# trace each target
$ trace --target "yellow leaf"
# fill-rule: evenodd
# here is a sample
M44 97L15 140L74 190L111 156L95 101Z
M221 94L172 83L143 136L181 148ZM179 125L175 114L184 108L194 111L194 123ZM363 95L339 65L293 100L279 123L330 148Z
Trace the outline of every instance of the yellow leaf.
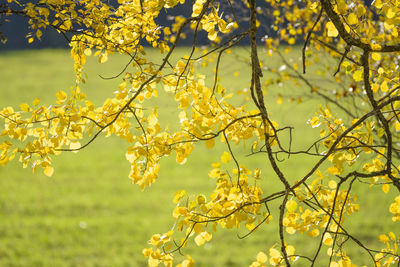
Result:
M79 150L79 149L81 146L80 142L76 141L77 142L71 142L69 146L70 149L74 151L71 152L77 153Z
M381 9L383 5L382 0L374 0L376 1L372 1L372 5L376 7L377 9Z
M153 259L155 258L150 257L148 261L148 265L151 267L154 267L159 266L160 261L157 259Z
M23 103L21 104L20 105L20 109L25 112L29 112L30 110L30 108L28 104L27 103Z
M206 199L204 195L200 195L196 197L196 202L199 204L204 204L206 201Z
M0 157L0 166L5 166L9 161L10 160L9 157Z
M329 233L325 233L323 238L323 242L324 244L329 246L333 244L333 240L331 234Z
M213 147L214 147L215 143L215 140L213 139L208 139L210 140L206 140L205 143L207 148L210 149Z
M263 252L259 252L257 255L256 260L257 258L257 262L261 263L265 263L266 262L268 258L266 254Z
M181 216L185 216L188 212L187 208L185 207L178 207L178 206L174 208L173 215L174 218L177 218Z
M312 237L315 237L319 235L320 231L317 229L313 229L312 231L308 232L308 235Z
M212 234L211 234L207 232L203 232L202 234L204 237L206 241L210 241L212 238Z
M383 92L387 92L389 89L386 81L383 81L381 85L381 91Z
M389 8L386 13L387 18L391 19L396 15L395 11L394 13L392 8Z
M377 44L373 44L375 43L371 44L371 48L374 50L381 50L382 46L381 48L381 45Z
M337 8L339 12L339 13L344 14L346 14L348 9L348 7L346 1L342 0L337 0Z
M289 212L294 212L297 208L297 202L293 200L289 200L286 204L286 208L287 208Z
M292 245L288 245L287 247L286 245L286 251L288 256L291 256L295 254L295 249Z
M384 243L388 242L389 240L388 236L387 236L383 234L379 236L379 240Z
M67 95L64 91L60 90L62 91L57 92L56 96L59 101L65 101L66 97L67 99Z
M36 36L38 40L39 39L40 41L42 34L41 30L38 29L36 32Z
M379 87L379 85L375 83L373 83L371 87L372 87L372 91L375 93L378 91Z
M315 2L311 4L310 9L314 9L317 8L319 2Z
M210 178L219 178L221 174L221 173L220 169L216 168L215 168L211 170L208 175L209 175Z
M181 267L194 267L194 260L188 255L187 254L187 259L186 259L182 262Z
M218 162L215 162L210 165L214 168L218 168L222 165Z
M92 54L92 50L90 48L86 48L84 51L84 54L87 56L91 56Z
M52 176L54 172L54 168L51 166L46 166L44 170L44 174L49 177L50 177Z
M352 267L352 266L350 258L349 258L345 256L343 258L339 260L339 266L342 267Z
M389 232L389 236L391 240L395 241L396 239L396 237L394 233L393 232Z
M269 254L271 258L270 259L270 264L275 266L279 264L281 260L281 256L279 251L278 250L274 248L270 248L269 250Z
M270 256L276 258L276 257L280 257L280 253L277 249L273 248L270 248L269 252Z
M328 184L329 188L334 189L336 189L337 185L336 181L332 180L330 180Z
M352 13L350 13L348 17L348 23L351 25L358 24L359 22L358 18L357 18L356 14Z
M155 126L158 122L158 120L157 115L158 117L157 111L155 108L154 110L149 116L147 120L149 126L151 127Z
M312 126L312 128L318 127L320 125L319 118L320 117L316 116L314 117L307 122Z
M187 115L185 111L181 111L178 115L179 119L180 119L180 123L184 122L182 121L186 121L188 120Z
M105 53L103 54L104 53L100 54L99 59L99 63L105 63L108 59L107 53L106 55Z
M356 82L364 80L363 79L363 72L362 70L358 70L353 73L353 78Z
M373 60L377 61L381 60L381 54L379 53L371 53L371 56Z
M282 104L283 100L283 97L281 96L279 96L276 102L278 104Z
M182 165L186 163L187 159L186 157L178 154L177 153L176 158L177 163L181 164Z
M217 34L217 33L213 28L210 32L209 30L208 36L209 40L214 41L216 40L218 35Z
M227 163L231 160L231 156L228 152L224 152L222 156L221 155L221 160L223 163Z
M152 92L148 91L146 91L144 95L146 99L150 99L152 96Z
M33 105L36 106L40 103L40 99L39 98L35 98L33 101Z
M382 190L384 193L388 193L390 188L391 187L387 184L385 184L382 186Z
M174 203L178 203L182 197L183 198L186 195L186 191L184 190L181 190L177 191L174 195L173 203L174 201Z
M195 243L199 246L203 245L205 242L211 240L212 236L210 233L206 232L203 232L201 233L195 237Z
M326 26L328 33L327 32L328 37L337 37L339 33L338 32L334 24L330 21L326 24Z
M286 231L287 233L292 235L296 233L296 229L292 227L286 227Z
M328 168L328 172L334 175L339 175L343 172L335 166L332 166Z

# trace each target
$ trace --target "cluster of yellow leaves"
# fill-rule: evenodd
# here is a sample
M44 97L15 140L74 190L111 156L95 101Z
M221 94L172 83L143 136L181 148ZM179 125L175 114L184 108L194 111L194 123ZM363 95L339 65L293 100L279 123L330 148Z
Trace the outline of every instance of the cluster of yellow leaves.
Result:
M375 92L379 91L384 96L398 86L399 78L395 71L399 60L391 53L378 53L384 45L397 45L400 41L398 26L400 22L399 17L399 1L373 1L373 5L369 9L365 6L364 1L359 0L355 1L342 0L331 3L335 11L341 18L346 32L363 43L368 44L374 51L371 55L372 59L373 73L378 78L373 80L372 88ZM344 39L338 38L333 42L332 37L338 37L339 33L334 23L324 16L318 22L314 24L316 18L322 7L319 1L309 1L300 5L294 1L282 1L266 0L271 7L268 11L270 17L274 18L274 29L279 37L275 38L267 37L265 41L271 56L281 41L294 45L297 40L306 38L308 32L312 31L309 42L317 51L322 48L333 58L340 60L341 55L330 48L334 47L339 51L343 51L345 47ZM342 82L341 74L346 73L351 75L356 83L354 89L360 88L363 81L363 72L359 65L345 61L342 69L346 71L339 73L336 78L337 83ZM313 57L315 62L322 65L318 53L309 49L306 53L306 57ZM351 51L353 58L359 58L360 50L355 50ZM328 63L325 68L332 72L332 64ZM310 65L308 59L304 65ZM315 41L317 35L319 42Z
M400 24L400 19L399 21L400 13L400 3L398 0L394 1L387 1L377 0L373 2L373 5L380 16L380 21L383 25L385 31L378 35L373 38L380 41L398 43L399 37L399 29L395 26Z
M377 262L378 266L397 266L400 261L399 257L394 255L398 255L400 240L400 238L396 236L393 232L389 232L387 235L383 234L379 236L379 241L385 244L387 248L383 248L380 253L375 254L375 261Z
M345 30L351 35L359 39L364 43L369 44L375 49L379 50L382 43L389 44L391 43L396 44L399 40L399 35L398 28L395 26L400 24L399 18L400 10L398 1L386 1L382 0L374 1L372 5L373 12L364 5L363 1L354 1L340 0L335 3L334 7L335 11L340 15L343 20ZM333 22L329 21L325 25L327 37L337 37L339 33L336 28ZM377 30L378 25L382 25L384 30L380 31ZM375 11L375 16L378 15L378 19L372 19L374 13Z
M200 28L204 30L208 33L208 40L219 42L218 33L226 34L230 32L234 29L238 27L236 22L228 22L221 18L221 17L218 13L218 8L213 7L211 11L203 16L200 21ZM200 15L206 0L196 0L193 6L192 16L195 17Z
M7 107L0 111L0 116L4 121L4 128L1 133L1 136L6 136L11 140L19 141L13 143L6 141L1 144L1 164L3 165L13 158L17 153L20 154L19 160L25 168L32 161L32 167L34 171L38 166L42 166L45 170L45 175L52 175L52 170L50 164L52 155L57 155L64 149L75 151L79 150L81 147L80 141L86 136L90 136L94 130L104 127L106 124L111 122L123 103L115 100L107 100L102 107L95 109L94 105L89 101L85 99L85 94L81 93L78 87L73 89L71 96L68 98L66 93L62 91L57 93L57 104L48 106L43 105L39 105L40 99L35 99L31 105L24 103L20 105L20 111L16 111L11 107ZM116 120L117 124L113 125L113 130L116 134L129 140L134 139L129 129L123 129L117 126L126 123L126 116L121 116ZM80 103L79 107L76 103Z
M149 242L153 247L144 250L145 256L152 260L157 260L158 263L164 262L168 267L172 262L173 255L170 253L177 245L178 248L186 246L190 237L194 236L194 241L199 247L212 239L212 235L207 228L208 224L215 233L218 225L224 228L239 228L242 223L250 230L254 229L256 224L263 223L266 216L265 223L268 223L272 217L261 210L261 201L262 191L258 185L249 186L249 182L251 171L241 165L240 174L236 181L232 180L227 173L220 169L220 163L214 163L214 168L210 171L209 176L216 180L216 187L213 193L209 196L209 200L203 195L197 195L192 201L183 189L175 194L174 201L177 205L173 212L173 216L177 221L174 227L174 231L185 233L183 237L180 241L176 241L170 238L169 234L159 235L153 235ZM271 260L278 262L283 259L281 256L272 256ZM222 161L228 162L230 159L225 153L221 158ZM239 170L233 168L232 173L239 175ZM253 175L259 175L259 170L255 170ZM160 236L168 236L168 238L160 238ZM165 253L159 253L160 249Z
M269 13L269 17L274 18L274 23L273 28L277 33L279 37L277 38L267 38L266 40L267 46L274 49L282 41L287 43L290 45L294 45L298 40L303 39L304 33L308 32L312 28L313 22L313 18L319 11L316 7L315 2L307 1L301 9L296 1L285 1L265 0L271 7L265 10Z
M346 165L344 163L351 167L363 153L365 154L374 155L374 157L363 164L363 170L369 173L379 172L385 170L386 167L383 158L385 152L385 148L381 148L373 149L375 136L382 137L384 129L376 127L374 122L366 121L358 124L358 119L353 119L351 127L357 123L357 126L343 137L340 142L336 142L337 138L343 134L347 129L341 119L334 118L329 108L324 109L320 108L320 114L309 120L309 124L313 127L318 127L325 124L325 129L321 129L321 137L326 138L323 142L324 146L328 149L335 144L334 152L327 159L332 162L332 166L328 168L328 173L335 175L339 175L343 173ZM390 186L388 185L392 182L390 178L386 176L375 176L370 178L370 184L371 186L375 184L380 180L384 183L382 187L383 192L388 193ZM397 177L397 173L393 169L392 174L393 177ZM325 150L322 154L326 153Z
M336 12L341 15L344 23L345 30L352 36L364 43L369 45L375 52L371 53L372 65L372 73L375 78L371 82L373 92L383 96L392 92L399 82L399 78L396 71L396 67L398 64L398 59L391 54L379 53L384 45L397 45L400 40L398 26L400 22L399 17L399 1L374 1L370 9L366 8L362 1L353 1L339 0L334 7ZM343 66L347 73L352 75L353 80L357 83L363 83L363 69L350 62L344 62ZM339 33L333 23L330 21L326 23L327 37L336 37ZM361 51L353 51L354 56L359 57ZM397 102L394 106L398 106Z
M152 267L157 266L162 262L163 262L165 266L172 266L173 262L173 256L170 254L163 252L165 251L160 250L160 246L165 244L166 243L170 242L173 231L170 231L162 235L158 234L153 235L149 241L150 244L156 247L155 251L151 248L144 249L142 252L145 257L148 258L148 266Z
M374 266L383 266L387 267L392 266L397 266L400 260L398 256L396 256L398 252L400 239L392 232L389 232L388 235L384 234L379 236L379 241L385 244L387 248L382 248L380 252L375 253L374 258ZM331 248L328 251L328 255L336 256L340 260L332 261L330 266L337 267L354 267L358 265L353 264L349 256L339 250L334 253Z
M394 216L392 218L393 221L400 221L400 195L395 198L395 202L391 204L389 210Z
M337 261L332 261L330 265L330 266L335 267L355 267L356 265L351 263L353 262L351 260L347 255L342 255L340 252L338 256L341 258Z
M142 55L144 52L141 41L144 40L153 47L158 47L161 53L170 50L167 41L160 39L163 33L168 32L168 29L161 27L155 23L155 19L162 8L171 8L180 2L178 1L168 1L168 5L163 1L152 0L152 1L126 0L121 2L115 10L106 4L102 4L91 7L85 11L82 23L87 30L87 34L75 35L70 44L72 48L71 55L75 62L75 70L77 74L77 82L81 81L81 73L86 60L86 56L92 55L91 49L98 50L93 54L98 57L100 63L106 62L109 55L117 52L130 55L137 64L142 65L147 62Z
M334 151L336 151L329 155L328 159L334 165L328 168L328 172L334 175L341 175L344 171L344 162L348 166L352 166L362 154L373 154L375 157L363 164L363 170L370 173L383 171L386 167L383 158L385 152L385 148L381 148L373 149L374 143L374 138L378 137L379 139L384 134L384 130L376 126L375 122L366 121L359 123L358 119L353 119L351 125L354 129L346 134L341 140L340 142L336 142L339 136L341 135L350 128L345 126L341 119L334 118L329 108L323 109L320 106L320 114L309 120L309 124L313 127L325 126L325 128L321 130L321 137L325 138L323 142L324 146L329 150L335 143ZM386 176L375 176L370 178L370 185L374 185L381 179L383 183L382 189L386 194L389 190L389 185L392 181ZM395 119L391 121L395 128L398 122ZM397 172L393 170L392 175L393 177L397 177ZM357 124L357 127L352 126ZM322 154L326 153L325 150Z
M353 213L358 211L359 205L355 203L356 201L356 196L351 196L347 190L340 190L338 191L336 182L334 180L330 180L327 187L322 185L323 178L322 174L319 170L317 173L319 177L306 187L296 189L297 198L292 199L287 202L286 207L287 211L283 220L283 224L286 228L286 232L290 234L295 234L296 232L305 233L312 237L316 237L329 226L329 231L334 231L342 232L338 225L343 223L346 215L350 215ZM318 202L318 208L313 209L305 208L301 205L302 201L313 199ZM324 243L328 245L332 245L325 239L329 234L325 232Z
M41 0L39 4L27 3L24 11L29 18L32 29L36 31L34 35L39 39L42 34L40 28L52 27L62 32L67 32L75 29L78 33L73 36L70 44L71 48L71 55L75 62L74 68L77 76L77 83L82 81L82 74L83 68L86 62L86 57L92 55L92 49L97 51L93 54L98 57L100 63L106 62L109 55L116 52L127 54L135 58L135 62L140 62L141 58L138 53L143 53L143 47L140 41L144 40L154 47L158 47L161 53L170 50L166 40L159 39L162 33L168 33L169 29L161 27L155 23L155 19L162 8L170 8L185 1L168 1L168 2L157 0L146 1L136 0L122 0L118 1L119 5L114 7L108 3L101 1L84 0L80 1L78 6L77 1L69 0ZM35 36L30 36L29 42L33 42Z
M196 78L191 74L187 74L184 79L180 79L175 76L166 76L161 80L166 91L175 93L175 100L178 104L178 108L182 110L179 114L180 126L182 130L170 133L167 129L163 132L158 121L158 116L156 107L148 115L143 111L142 104L145 100L157 96L157 91L154 83L147 83L144 74L134 75L127 73L124 80L115 93L115 97L108 99L99 107L95 107L93 103L85 99L85 94L81 92L79 86L73 87L69 97L63 90L57 93L57 105L47 106L39 106L39 100L35 100L32 107L26 103L21 105L21 111L15 111L10 107L4 109L0 114L6 123L2 135L22 142L21 147L7 141L2 144L1 164L5 164L14 157L16 153L20 153L20 161L24 163L25 168L33 158L33 170L38 166L45 168L45 174L52 175L50 156L65 150L79 151L84 145L83 139L88 143L87 137L95 137L100 132L104 132L107 136L116 135L130 143L135 143L127 151L126 156L131 165L130 178L143 189L153 183L157 177L160 167L159 162L162 157L170 155L173 150L176 154L176 162L183 164L192 151L195 142L205 141L208 148L214 147L214 138L221 134L221 142L233 141L238 145L240 141L256 137L263 140L265 132L262 126L262 122L256 111L245 112L246 106L234 107L226 101L231 95L224 96L213 92L210 88L206 87L202 76ZM177 73L183 73L186 67L185 63L179 62L174 70ZM150 73L158 73L150 63L146 70ZM272 125L266 131L273 135Z
M34 167L42 165L48 175L52 174L50 155L57 154L66 149L78 151L82 146L80 142L86 134L90 135L103 130L107 136L115 134L131 143L137 142L127 150L127 159L133 164L130 177L143 188L150 185L155 179L159 170L159 161L162 156L169 155L173 146L179 163L183 163L193 148L190 139L207 139L206 144L210 149L214 144L213 136L224 130L223 142L225 137L238 143L255 135L262 137L264 133L260 120L253 111L245 114L244 107L235 108L224 100L231 96L225 96L222 101L215 98L211 89L205 87L203 80L195 81L190 77L187 85L187 78L178 79L174 76L165 76L162 80L166 90L176 92L175 99L183 110L180 115L182 129L191 135L183 132L172 134L162 132L155 111L145 118L140 104L127 103L134 94L139 102L157 95L153 83L143 86L149 80L144 73L157 76L162 74L141 55L143 48L139 42L144 38L149 43L160 48L161 53L169 49L165 41L160 40L161 29L154 21L161 8L171 8L181 1L120 1L117 9L100 1L82 1L78 7L75 1L42 1L40 6L28 2L25 9L33 29L45 28L50 25L62 31L72 30L73 24L84 29L82 34L74 35L70 43L77 84L86 81L81 77L87 57L93 55L98 56L100 64L106 62L109 55L116 51L132 55L133 61L143 71L134 73L127 72L115 98L107 99L102 107L95 108L89 100L83 103L85 96L76 84L69 99L64 91L57 94L58 106L40 106L33 108L26 104L21 105L21 112L16 112L10 107L3 110L1 114L5 121L5 129L1 134L16 140L27 141L22 147L15 148L11 142L2 143L1 163L4 165L18 153L25 167L35 156ZM216 36L215 24L221 33L228 33L234 24L225 22L218 14L218 9L214 7L201 20L202 27L212 36ZM141 129L143 134L139 136L133 133L131 125L134 116L140 124L147 123L146 129ZM189 68L187 62L179 61L173 72L182 76ZM203 2L197 1L193 7L193 16L200 14ZM250 117L239 120L239 123L231 123L241 115ZM191 113L184 110L193 103ZM175 90L186 86L186 90ZM40 122L43 127L34 126ZM55 13L54 18L49 15Z
M256 261L252 263L249 267L266 267L268 261L271 267L272 266L282 266L280 267L286 266L283 257L282 253L273 246L269 250L269 261L268 260L268 256L263 252L262 251L258 253L256 257ZM293 255L295 255L295 249L294 247L290 245L286 245L285 248L286 253L289 259L293 262L297 260L297 257Z
M258 110L251 110L247 111L247 105L237 106L232 105L228 101L234 94L224 95L225 89L219 86L214 90L205 85L204 76L188 74L183 80L172 76L163 79L164 87L167 92L171 91L175 93L175 101L179 103L178 107L181 111L179 114L181 128L195 140L201 140L205 141L208 148L213 148L215 141L214 139L220 135L222 142L233 141L236 145L242 141L254 138L262 140L266 134L274 135L274 127L276 130L277 125L273 120L271 125L267 122L268 128L265 130ZM186 64L180 60L175 68L176 73L181 74L185 69ZM177 91L177 88L185 88ZM272 140L272 145L276 144ZM189 66L186 71L190 68Z
M351 167L354 164L361 153L369 153L373 152L370 147L373 145L373 137L374 123L366 121L367 122L359 122L358 119L354 119L350 127L355 128L351 131L348 131L349 127L346 127L342 119L335 117L329 108L323 108L320 105L320 109L316 116L309 120L310 127L321 127L320 135L323 139L323 145L329 150L321 152L322 155L326 154L330 149L333 152L328 156L328 160L332 162L333 165L327 170L334 175L339 175L343 173L344 169L344 163ZM381 150L380 153L385 152Z

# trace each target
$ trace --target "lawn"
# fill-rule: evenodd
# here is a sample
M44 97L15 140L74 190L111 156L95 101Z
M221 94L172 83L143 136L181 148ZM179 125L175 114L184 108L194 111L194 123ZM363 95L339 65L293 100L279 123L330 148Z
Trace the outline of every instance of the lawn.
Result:
M213 150L207 150L202 143L183 166L177 165L173 156L163 160L161 173L156 183L143 192L128 179L129 163L125 159L127 144L117 138L107 138L101 137L90 146L77 154L65 153L55 159L55 173L50 179L39 172L32 175L31 168L23 169L17 161L0 168L0 266L146 266L146 261L141 252L152 234L166 232L172 227L173 193L184 188L191 194L201 192L207 195L213 188L215 182L207 177L211 163L218 160L219 156L226 148L220 146ZM0 53L0 107L11 105L16 107L23 102L30 103L36 97L40 97L43 103L50 103L55 100L55 93L60 90L68 91L73 84L72 62L66 50L39 50L35 51L6 52ZM207 246L188 248L199 266L247 266L253 261L258 251L266 250L279 239L276 226L267 226L242 241L236 237L246 231L219 231ZM367 188L360 186L356 188L360 204L360 212L354 215L347 223L355 235L372 247L378 244L377 235L395 228L391 221L388 206L393 197L392 191L383 197L379 188ZM318 101L310 100L300 105L293 103L276 104L277 92L267 93L267 104L273 117L281 125L295 126L293 144L297 148L305 147L319 132L305 124L313 115ZM99 76L112 76L119 72L126 63L127 59L117 55L104 65L90 63L87 70L89 79L84 92L99 105L105 97L112 95L120 80L103 80ZM225 81L229 90L248 87L249 79L246 75L246 65L237 62L234 57L226 56L221 69L221 80ZM235 148L241 160L251 167L261 167L269 187L265 187L266 194L280 186L277 178L269 171L265 155L246 157L248 150L242 145ZM280 164L285 173L292 181L303 176L316 159L303 156L294 156ZM159 106L160 114L169 120L176 112L174 100L161 92L159 98L152 103ZM312 239L304 236L288 237L288 242L294 242L299 253L313 249ZM361 262L366 259L357 248L349 252ZM247 53L246 48L239 48L235 52L243 55ZM205 71L207 75L212 75L212 62ZM183 56L185 48L179 48L179 55ZM232 75L237 70L241 70L240 75ZM376 218L385 218L382 222Z

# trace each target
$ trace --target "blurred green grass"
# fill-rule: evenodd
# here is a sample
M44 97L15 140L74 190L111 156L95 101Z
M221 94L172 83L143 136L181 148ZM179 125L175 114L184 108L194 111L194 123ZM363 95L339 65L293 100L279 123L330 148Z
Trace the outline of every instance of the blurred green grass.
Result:
M172 211L174 206L172 200L174 192L185 188L190 194L199 193L209 194L214 186L214 181L207 176L211 163L218 160L225 148L221 145L209 151L201 143L183 166L176 165L174 156L162 160L162 168L157 182L143 192L129 181L129 164L125 159L126 143L114 137L107 138L101 137L85 150L76 154L65 153L54 159L56 172L50 179L41 173L32 174L29 168L23 169L17 161L0 168L0 266L146 266L146 261L140 252L152 234L169 231L173 224ZM42 103L50 103L55 100L55 93L60 90L68 91L73 84L72 60L66 50L4 52L0 54L0 106L15 106L24 102L30 103L36 97L41 98ZM201 246L186 249L194 257L199 266L247 266L253 261L258 251L265 251L279 239L276 224L264 228L243 240L238 239L237 235L247 233L243 228L239 232L222 230L215 234L211 243ZM357 191L360 201L360 211L347 222L356 235L369 244L376 245L378 234L393 229L388 208L393 193L382 196L380 189L359 187ZM302 105L286 103L277 106L275 94L267 92L266 101L272 117L281 125L290 125L295 127L293 134L293 148L304 148L319 132L307 126L306 121L312 117L319 102L312 99ZM101 104L105 97L110 97L121 79L107 80L101 79L99 75L107 77L119 73L128 60L124 57L114 56L105 65L99 65L90 60L86 71L90 77L83 91L97 104ZM248 67L233 57L225 56L220 71L220 78L230 91L248 87ZM271 174L265 155L245 157L250 151L242 144L234 148L241 162L246 163L250 168L261 167L266 184L264 188L266 195L281 187L277 177ZM306 156L293 156L279 164L291 181L302 177L316 160ZM160 96L150 103L159 106L159 114L169 119L177 112L173 99L160 91ZM294 242L298 253L309 252L315 247L309 237L301 236L287 236L289 244ZM367 258L358 249L353 249L349 253L361 261ZM204 71L209 77L213 74L211 63ZM235 53L246 55L247 48L238 48ZM184 48L179 48L177 59L187 53ZM241 71L237 77L233 75L233 71ZM327 255L324 249L321 255ZM375 218L386 218L381 221ZM382 203L381 207L375 204Z

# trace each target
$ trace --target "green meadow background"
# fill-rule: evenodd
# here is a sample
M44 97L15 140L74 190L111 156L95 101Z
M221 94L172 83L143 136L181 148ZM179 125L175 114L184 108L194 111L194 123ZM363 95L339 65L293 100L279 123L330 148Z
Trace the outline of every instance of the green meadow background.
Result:
M222 144L209 151L200 143L184 166L176 164L174 155L162 160L162 168L157 182L143 192L128 179L130 166L124 155L129 144L117 138L102 136L80 153L64 153L54 159L55 173L50 179L39 172L32 174L31 168L23 169L17 160L0 168L0 266L146 266L146 261L141 252L152 234L167 232L173 225L173 193L184 188L189 194L202 193L208 196L216 182L208 177L208 171L226 149ZM60 90L68 92L73 83L72 61L67 50L35 50L35 51L0 52L0 107L9 106L17 107L21 102L31 103L36 96L48 104L55 100L55 93ZM237 237L246 233L246 229L232 230L220 229L206 245L198 247L193 243L184 252L190 253L196 262L196 266L249 266L259 251L268 252L268 248L275 244L279 238L276 220L243 240ZM384 195L379 187L368 188L357 184L355 190L359 198L360 211L350 217L345 223L355 236L366 243L371 249L385 246L377 241L378 234L395 230L388 208L394 197L394 192ZM292 87L278 87L267 91L266 100L272 117L282 126L289 125L294 127L293 148L304 148L319 135L319 131L310 127L305 123L313 116L318 104L324 104L319 100L305 99L301 105L284 101L280 106L276 103L278 94L291 95ZM128 60L121 56L114 56L105 64L100 65L90 59L86 70L90 79L83 88L89 99L100 105L106 97L111 97L121 80L103 80L99 76L112 76L119 73ZM237 54L244 56L248 55L248 49L243 47L224 57L219 73L223 84L232 92L248 87L250 68L232 55ZM266 195L282 188L279 181L269 168L266 156L261 154L249 157L250 142L234 147L240 161L252 168L258 167L262 169L263 188ZM291 181L301 178L317 159L305 156L293 156L279 164ZM167 95L160 90L159 97L147 105L158 105L160 116L172 125L176 124L176 106L171 95ZM288 244L294 244L299 254L312 253L318 240L302 235L287 235ZM368 263L367 254L349 242L350 254L357 264ZM212 78L215 61L203 71ZM176 60L188 52L183 48L179 48ZM300 54L300 49L289 54L297 61ZM278 203L271 205L273 213L277 219ZM320 259L326 260L326 247L323 247ZM297 266L308 266L308 262L300 259ZM277 59L269 58L267 63L277 65ZM148 56L159 60L151 49ZM282 137L284 142L289 140L287 134ZM262 58L266 52L260 48ZM244 95L235 95L240 98L244 101Z

